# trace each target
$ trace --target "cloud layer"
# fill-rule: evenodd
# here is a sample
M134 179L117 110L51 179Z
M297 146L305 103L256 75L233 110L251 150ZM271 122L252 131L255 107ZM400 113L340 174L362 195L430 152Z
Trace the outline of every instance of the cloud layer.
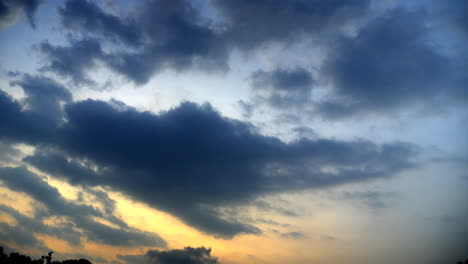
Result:
M304 139L286 143L277 138L259 135L251 124L223 117L209 105L199 105L188 102L158 115L147 112L140 112L117 101L108 102L89 100L73 103L63 87L48 79L26 75L16 82L25 90L27 96L21 104L3 93L0 108L5 112L1 138L6 141L38 144L34 155L26 157L22 160L47 173L84 187L105 186L175 215L188 224L202 231L221 237L231 237L240 233L260 233L259 228L236 221L226 220L218 209L223 206L244 204L264 195L331 186L391 176L414 165L411 161L417 149L410 144L398 142L379 146L367 140L343 141L327 139L308 140ZM41 102L37 94L27 92L32 85L50 100ZM59 102L67 102L64 108L59 107Z

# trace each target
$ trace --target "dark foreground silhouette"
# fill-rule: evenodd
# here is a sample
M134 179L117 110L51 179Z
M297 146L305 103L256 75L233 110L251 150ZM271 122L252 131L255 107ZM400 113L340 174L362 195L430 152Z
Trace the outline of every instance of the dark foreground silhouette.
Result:
M85 259L73 260L56 261L52 261L52 256L53 252L49 252L47 256L43 256L39 259L35 260L32 260L29 256L18 254L20 253L11 253L8 255L4 253L4 251L3 247L0 247L0 264L92 264L91 262Z
M49 252L47 256L43 256L39 259L33 260L28 256L17 253L11 253L8 255L4 253L4 249L0 245L0 264L92 264L91 262L85 259L73 260L56 261L52 261L52 256L53 252ZM464 261L458 261L457 264L468 264L468 258Z

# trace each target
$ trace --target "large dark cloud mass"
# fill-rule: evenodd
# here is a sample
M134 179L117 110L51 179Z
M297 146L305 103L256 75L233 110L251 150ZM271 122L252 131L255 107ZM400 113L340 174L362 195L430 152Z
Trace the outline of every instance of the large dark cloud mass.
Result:
M135 14L124 17L117 16L106 12L94 2L70 0L59 11L63 27L82 32L89 38L96 38L107 44L106 40L120 43L129 49L119 49L103 54L100 48L85 49L87 61L80 60L80 64L75 63L71 65L67 63L68 53L80 52L83 48L78 41L72 44L67 48L42 47L42 51L61 67L48 67L48 69L63 75L67 75L76 81L83 80L83 69L93 64L92 59L99 59L112 69L138 84L146 83L154 73L167 68L173 68L180 71L195 66L199 68L215 70L227 68L227 52L221 35L209 26L207 21L201 19L198 11L192 7L189 1L182 0L170 1L145 1L142 8Z
M250 52L268 43L285 43L307 36L317 36L324 28L340 26L352 18L365 12L369 4L368 0L348 1L337 0L331 1L304 1L300 0L288 1L213 1L204 3L214 7L223 17L223 21L217 21L204 17L200 9L193 6L191 1L181 0L165 0L145 1L138 12L118 16L107 12L91 1L68 0L59 11L63 26L68 29L81 32L88 38L98 38L102 43L117 42L128 48L114 50L103 57L99 49L94 49L94 58L100 59L110 68L138 84L143 84L149 81L154 73L169 68L179 71L191 68L207 70L224 70L228 68L228 51L239 49L245 52ZM74 80L83 80L82 71L74 67L78 64L73 63L69 69L50 67L48 68L62 75L69 75ZM50 47L43 50L56 64L67 65L68 56L59 50ZM82 48L79 44L71 42L67 50L80 52ZM81 63L78 67L85 68L93 63L89 60L88 63Z
M451 57L445 54L441 48L434 45L430 30L426 24L426 14L418 12L412 12L402 9L394 9L383 15L372 20L360 30L356 36L341 38L333 48L334 54L328 58L322 68L321 74L333 87L334 100L324 102L318 109L327 117L339 117L362 112L383 112L408 106L420 106L439 107L449 102L458 101L466 95L466 85L463 81L467 74L458 58Z
M8 25L14 22L20 14L23 11L27 17L30 24L35 29L35 22L34 15L37 9L41 2L40 0L2 0L0 3L0 30L3 25Z
M222 237L231 237L239 233L260 233L256 227L233 220L227 220L218 209L223 206L241 204L251 201L262 195L329 186L390 176L412 166L411 158L415 151L414 146L404 143L387 144L379 146L366 140L342 141L328 139L302 140L286 143L277 138L264 136L256 133L250 124L222 117L209 105L197 105L189 102L157 115L147 112L140 112L115 101L108 102L89 100L73 103L60 86L46 79L27 75L17 82L25 91L27 95L22 104L3 94L0 106L2 122L1 138L10 141L39 144L34 155L24 158L24 161L43 171L84 187L105 186L119 191L159 209L172 213L188 224L202 231ZM37 94L27 92L33 80L37 80L36 91L41 91L43 97L50 93L49 101L43 100L44 105L35 99ZM89 230L94 230L97 223L82 222ZM44 202L55 204L58 211L62 206L55 199ZM48 191L41 191L35 198L40 201ZM60 101L68 101L63 109L58 105ZM42 120L57 123L43 126ZM25 103L31 108L23 108ZM64 118L57 118L62 113Z
M76 84L91 84L87 71L99 62L137 84L145 84L158 72L168 69L183 71L190 69L203 70L227 70L229 66L229 56L235 49L247 54L274 45L288 45L311 39L322 42L324 47L319 51L325 53L323 63L316 65L315 78L304 68L298 66L278 67L270 71L260 70L251 74L250 78L255 98L254 102L287 111L300 108L309 113L331 119L335 119L364 114L392 113L400 109L415 108L436 111L444 106L467 102L465 61L462 56L447 53L442 38L431 27L431 23L440 20L448 21L454 31L466 36L465 2L452 0L437 12L429 12L423 8L411 10L402 6L390 8L378 15L369 16L370 0L351 1L338 0L328 1L267 1L263 0L245 1L210 1L201 6L185 0L170 1L166 0L141 2L137 11L127 13L109 12L94 2L70 0L58 9L63 28L80 33L81 39L71 39L68 46L55 46L45 43L40 46L40 50L48 60L43 69L71 79ZM312 86L327 87L323 97L313 97L311 93ZM202 13L204 7L211 7L217 18L208 17ZM343 33L346 26L352 28L354 33Z
M371 1L365 0L358 0L354 1L338 0L325 1L315 0L293 0L289 1L273 0L244 0L234 1L214 0L213 2L227 21L227 28L226 37L231 44L244 50L251 50L266 44L277 43L285 43L297 41L304 37L317 36L325 30L331 28L335 29L349 21L365 14Z

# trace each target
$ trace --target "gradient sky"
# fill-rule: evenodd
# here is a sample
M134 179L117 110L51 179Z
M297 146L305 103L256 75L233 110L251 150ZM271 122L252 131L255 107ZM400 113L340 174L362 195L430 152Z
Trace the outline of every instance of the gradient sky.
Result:
M452 263L468 257L468 107L468 0L400 0L224 0L84 1L0 0L0 243L8 250L40 256L53 249L55 258L86 258L94 263L163 264L357 263L361 264Z

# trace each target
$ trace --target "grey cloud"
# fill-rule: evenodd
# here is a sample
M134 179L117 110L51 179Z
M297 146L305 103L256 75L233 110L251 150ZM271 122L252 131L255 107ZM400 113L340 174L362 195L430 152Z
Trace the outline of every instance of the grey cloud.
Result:
M38 114L37 118L40 118L42 122L57 122L63 115L60 106L60 102L71 102L72 96L68 89L55 81L49 78L41 76L35 76L26 74L20 75L18 79L11 82L11 85L20 86L27 96L25 99L25 106L31 110L36 114Z
M32 218L24 215L9 206L0 205L0 210L14 218L16 222L16 225L12 225L5 223L0 223L0 228L2 231L2 236L1 240L5 242L13 242L18 245L44 250L48 250L45 246L42 241L37 239L34 233L45 234L58 237L73 245L79 245L81 242L81 237L79 232L70 225L62 225L52 226L46 225L42 222L43 218Z
M298 216L299 214L295 210L286 208L284 205L279 204L275 201L269 202L262 200L257 200L251 204L262 210L267 211L271 211L288 216Z
M370 1L364 0L351 1L337 0L328 1L312 0L307 1L301 0L284 1L278 0L269 1L261 0L243 0L233 1L213 0L214 5L228 22L226 36L230 44L245 50L249 51L265 44L293 42L299 40L305 36L317 36L325 29L331 27L336 29L336 25L342 25L352 19L365 14L369 5Z
M0 141L0 165L2 164L11 162L15 161L15 158L19 157L21 153L21 151L16 148L11 144L8 142L4 142Z
M265 102L270 106L276 108L288 108L303 105L310 102L312 88L315 82L310 72L303 68L298 67L289 69L279 68L269 71L259 70L251 74L249 79L256 95L259 99Z
M346 191L339 194L339 199L347 200L352 201L356 201L369 208L373 210L382 209L387 207L390 201L391 201L395 198L396 194L392 193L376 191L358 191L354 192Z
M327 58L321 70L321 74L333 87L331 99L317 106L318 112L329 118L339 118L361 113L380 113L412 106L438 108L446 102L456 102L463 97L463 87L462 80L467 77L457 59L444 54L441 49L433 44L429 29L426 25L426 14L421 11L410 11L400 8L396 8L368 22L355 36L343 37L337 40L333 49L333 54Z
M303 239L307 237L301 232L295 231L292 232L284 233L281 234L282 237L296 239Z
M153 250L149 250L146 255L151 259L151 263L158 264L176 264L180 263L187 264L215 264L219 263L217 258L211 256L211 250L204 247L194 248L190 247L186 247L182 250L177 249L165 251Z
M104 55L99 42L92 39L87 39L77 40L71 39L70 42L72 47L68 46L54 46L47 42L41 43L38 47L39 51L44 55L48 63L39 70L43 71L54 72L62 77L69 77L75 85L82 84L92 85L95 83L87 77L87 71L94 68L96 65L96 61Z
M268 42L284 43L300 35L315 36L324 28L334 25L341 25L350 19L365 12L369 4L369 0L358 0L351 4L347 1L337 0L324 2L320 1L212 1L211 3L228 22L212 21L202 16L199 8L194 7L190 1L183 0L171 1L167 0L153 1L146 1L139 6L139 10L132 13L117 15L108 13L96 4L90 1L69 0L58 10L64 27L71 30L78 30L88 37L100 39L102 43L113 44L120 42L124 47L107 54L104 58L97 49L91 56L95 59L100 59L110 68L138 84L147 83L153 74L168 68L183 71L189 69L199 69L211 71L228 70L229 51L240 49L245 52L251 52ZM82 70L76 69L70 74L78 74L71 78L78 81L86 80L81 76ZM91 64L91 59L82 63L73 63L82 69ZM73 41L67 49L81 51ZM58 52L53 58L60 65L62 60ZM62 68L48 68L62 74ZM63 62L67 60L68 55L64 54Z
M442 3L435 3L440 10L438 10L444 18L444 19L448 21L455 30L463 37L468 38L468 19L466 15L468 11L468 3L463 0L450 0Z
M107 38L111 41L122 41L126 44L137 45L142 41L141 33L135 21L131 18L125 19L109 13L104 12L96 2L71 0L65 2L64 6L59 8L58 11L63 26L71 29L81 31L94 37L103 37Z
M155 250L149 250L146 254L142 255L124 255L118 254L117 258L129 264L219 264L217 258L211 256L211 250L204 247L195 248L191 247L186 247L183 249L174 249L165 251Z
M222 40L218 34L208 26L204 25L197 11L191 6L190 2L182 0L172 1L146 1L138 12L131 17L124 18L107 13L96 4L90 1L83 1L69 0L59 11L63 26L70 29L80 30L90 37L99 38L103 41L108 40L121 41L126 48L103 54L98 46L88 47L80 47L81 42L71 42L69 46L57 48L50 46L44 51L58 67L45 67L55 72L68 75L77 82L82 82L88 80L84 75L84 69L93 64L95 60L100 60L110 68L138 84L147 83L153 74L166 68L171 68L182 71L195 66L201 69L208 69L213 70L226 69L227 52ZM67 63L70 53L85 52L85 58L72 63L72 70Z
M36 28L34 17L35 13L41 2L40 0L5 0L0 3L0 27L2 27L14 23L18 16L23 12L24 12L32 28Z
M467 95L466 82L468 75L464 69L466 65L466 48L462 47L457 54L448 54L444 49L444 44L429 25L440 19L447 20L461 32L464 27L464 22L460 15L466 7L459 1L450 1L443 7L447 14L429 13L422 9L409 10L402 7L391 8L368 20L362 26L356 27L356 34L332 34L323 39L327 52L322 65L317 68L316 79L312 78L311 72L301 67L285 69L279 68L269 71L257 71L251 74L249 80L252 87L254 107L265 105L287 114L299 111L312 116L319 116L329 119L338 119L357 116L388 114L403 110L423 110L431 114L453 106L467 103ZM258 10L245 8L246 12L256 13ZM311 93L315 87L320 89L318 94ZM445 31L449 28L445 22ZM277 15L278 11L270 13ZM453 9L453 13L446 11Z

